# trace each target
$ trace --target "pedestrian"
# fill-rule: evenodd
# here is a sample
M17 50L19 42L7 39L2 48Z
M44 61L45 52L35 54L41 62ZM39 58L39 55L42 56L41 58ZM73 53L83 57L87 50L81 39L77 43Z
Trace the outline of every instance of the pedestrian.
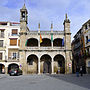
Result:
M83 76L82 65L80 68L80 75Z
M76 76L79 77L79 67L77 65L76 72Z

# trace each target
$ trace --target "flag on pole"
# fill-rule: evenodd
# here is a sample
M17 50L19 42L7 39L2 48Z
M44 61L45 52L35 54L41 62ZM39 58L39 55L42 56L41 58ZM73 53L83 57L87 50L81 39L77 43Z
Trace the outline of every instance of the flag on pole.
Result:
M51 34L51 42L53 42L53 34Z
M40 43L42 43L42 37L40 33Z
M25 44L26 47L27 45L28 39Z
M62 42L62 46L64 46L64 38L63 36Z

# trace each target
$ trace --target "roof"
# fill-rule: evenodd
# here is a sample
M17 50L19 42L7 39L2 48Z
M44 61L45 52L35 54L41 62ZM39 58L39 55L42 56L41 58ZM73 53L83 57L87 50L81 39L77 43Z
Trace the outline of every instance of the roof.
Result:
M22 9L26 9L25 2L22 8Z

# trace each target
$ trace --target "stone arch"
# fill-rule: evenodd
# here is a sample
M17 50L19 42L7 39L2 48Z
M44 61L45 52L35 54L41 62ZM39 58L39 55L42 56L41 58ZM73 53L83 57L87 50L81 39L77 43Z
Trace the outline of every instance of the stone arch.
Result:
M4 74L5 72L5 65L0 63L0 74Z
M46 54L42 55L40 59L41 65L40 64L41 69L40 72L43 73L49 73L50 74L52 70L51 69L51 61L52 59L50 55Z
M9 72L9 71L13 69L13 70L18 69L19 69L19 65L16 63L12 63L8 65L8 74Z
M41 42L40 45L42 47L47 47L51 46L51 40L48 38L43 38L42 40L42 44Z
M65 71L65 59L63 55L59 54L58 54L54 56L54 72L59 73L63 73L64 75Z
M35 38L29 38L26 43L26 46L31 47L39 46L38 45L38 40Z
M59 38L55 38L53 41L53 46L60 47L62 47L62 40L64 39Z
M27 59L27 71L28 75L30 73L38 73L38 57L34 54L32 54L28 56Z

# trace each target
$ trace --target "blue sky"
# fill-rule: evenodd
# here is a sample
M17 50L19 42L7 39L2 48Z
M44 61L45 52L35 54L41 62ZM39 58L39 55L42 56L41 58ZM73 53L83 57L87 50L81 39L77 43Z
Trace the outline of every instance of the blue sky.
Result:
M60 30L60 31L64 29L63 26L63 22L65 18L65 13L69 14L68 15L69 20L70 18L71 24L71 28L72 38L76 33L87 20L90 19L90 0L25 0L26 6L28 10L28 25L31 31L32 30L38 30L38 25L39 21L41 25L41 30L50 30L50 26L52 21L53 23L53 29L56 30ZM0 0L0 21L10 21L19 22L20 20L20 10L22 7L24 3L24 0Z

